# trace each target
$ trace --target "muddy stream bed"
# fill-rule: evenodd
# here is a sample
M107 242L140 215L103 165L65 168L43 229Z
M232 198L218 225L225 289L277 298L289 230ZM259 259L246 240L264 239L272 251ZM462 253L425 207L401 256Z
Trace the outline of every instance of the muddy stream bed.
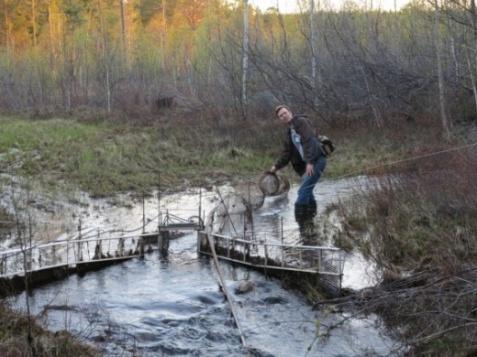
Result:
M135 259L80 277L76 275L35 289L30 295L31 309L48 329L55 331L66 329L81 339L98 347L105 355L118 356L138 355L143 356L177 355L212 356L241 356L247 354L243 348L228 305L219 289L210 258L198 256L196 233L189 233L171 241L167 258L155 252L147 254L144 259ZM349 316L345 314L313 309L303 296L296 291L285 289L280 281L251 270L221 262L226 281L234 299L247 344L260 356L361 356L365 354L389 355L396 343L388 337L377 316L350 318L336 329L325 339L316 337L324 328ZM35 241L48 241L76 235L80 218L83 232L93 232L99 229L132 230L143 225L143 201L126 195L113 199L92 199L83 194L77 194L59 203L44 204L40 198L30 199L30 205L37 206ZM300 236L293 209L297 187L293 186L286 197L266 199L264 205L254 213L254 230L268 232L272 240L283 227L287 244L299 244ZM373 267L357 253L347 255L344 268L343 286L357 289L374 284ZM351 193L362 178L342 181L324 181L317 185L315 194L319 203L317 221L323 215L327 206ZM169 211L191 216L198 214L198 193L193 191L164 195L161 199L161 212ZM158 214L158 199L153 195L144 201L147 230L154 231L154 219ZM202 209L206 212L217 204L218 198L214 191L202 190ZM252 281L254 289L246 294L235 294L235 288L244 280ZM24 310L26 298L23 293L9 299L16 308ZM1 248L12 246L12 242L5 238ZM322 245L330 244L330 236L323 236ZM1 198L5 203L9 198L5 195ZM220 187L225 192L228 187Z

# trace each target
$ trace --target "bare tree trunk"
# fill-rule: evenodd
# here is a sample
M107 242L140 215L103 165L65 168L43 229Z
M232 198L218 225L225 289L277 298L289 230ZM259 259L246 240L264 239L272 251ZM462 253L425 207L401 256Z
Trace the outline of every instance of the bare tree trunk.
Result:
M477 57L476 59L477 53L477 22L476 20L477 16L475 0L471 0L471 7L470 12L472 27L473 50L474 52L474 65L473 65L468 53L468 49L465 50L467 62L471 79L472 87L476 108L477 110L477 90L475 78L475 74L474 70L476 69L477 61Z
M249 35L248 30L249 32L248 19L248 0L243 0L243 38L242 61L242 115L244 119L247 117L247 86L248 64L248 45Z
M453 36L452 35L450 44L451 48L451 52L454 64L455 81L457 82L459 78L459 69L456 51L455 46L455 40Z
M383 123L382 117L380 112L375 102L375 97L371 90L367 76L367 75L363 67L361 66L360 68L363 75L364 80L368 95L369 104L370 104L373 114L376 126L379 128L382 127Z
M311 73L313 93L313 103L316 107L317 103L317 94L318 86L317 69L316 44L315 18L315 7L314 0L310 0L310 38L311 60Z
M8 0L4 0L3 2L4 6L4 22L5 40L5 44L7 55L11 54L10 53L10 29L11 27L9 18L8 5Z
M444 79L442 66L441 49L441 41L439 25L440 25L440 11L439 7L438 0L434 0L435 11L434 34L435 49L436 53L437 71L438 78L439 98L441 121L442 125L446 138L450 138L450 133L448 120L446 110L445 94L444 83Z
M36 0L31 0L31 6L32 16L31 23L32 21L33 39L33 45L36 49L37 43L37 35L36 16Z
M167 27L167 19L166 14L167 0L163 0L162 5L162 15L163 29L161 39L161 52L162 68L165 68L165 57L166 47Z
M54 39L53 18L53 2L50 2L49 6L48 7L48 19L49 39L50 59L51 63L53 63L54 71L53 73L55 73L54 59L55 55L54 44Z
M193 68L191 61L189 57L187 57L186 60L186 64L185 69L187 72L187 82L189 87L189 91L192 96L196 96L196 92L194 86L194 78L193 73L194 75Z
M107 102L107 109L108 113L111 113L112 108L111 101L111 93L110 78L110 74L109 67L107 64L106 69L106 88L107 94L106 92Z
M476 111L477 109L477 89L474 72L474 67L472 66L470 58L468 54L468 50L466 49L465 51L466 55L466 59L468 67L470 77L471 81L472 89L474 97L474 101L476 106Z
M121 29L122 51L123 57L126 58L127 53L126 34L125 14L124 7L124 0L119 0L120 6Z
M100 25L101 36L102 44L102 54L105 72L105 89L106 93L107 109L108 113L111 113L112 108L111 101L111 90L110 71L109 60L107 54L107 50L106 45L107 45L105 29L104 28L104 23L102 11L102 1L98 0L98 9Z

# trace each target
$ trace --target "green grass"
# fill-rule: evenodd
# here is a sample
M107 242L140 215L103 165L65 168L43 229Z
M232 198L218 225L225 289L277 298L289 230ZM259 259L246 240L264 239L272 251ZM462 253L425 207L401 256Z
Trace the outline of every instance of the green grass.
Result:
M188 126L165 124L159 127L135 128L119 124L93 123L88 124L69 119L52 119L40 121L33 121L19 118L3 117L0 121L0 154L4 154L2 158L2 165L5 170L17 175L32 177L52 186L56 186L60 181L65 186L78 187L97 196L103 196L129 190L149 190L161 184L161 188L179 188L185 182L192 184L201 184L207 179L225 180L257 174L270 166L272 162L272 157L250 146L236 146L230 134L222 135L206 126L192 128Z
M29 120L16 117L0 117L0 164L4 170L14 174L33 178L53 187L78 187L96 196L111 195L118 192L148 190L158 187L180 189L186 184L195 185L257 177L271 166L278 156L282 145L283 128L274 121L260 120L246 122L229 120L222 124L210 120L171 118L157 122L147 127L137 127L111 122L82 122L72 119ZM373 172L368 169L377 165L407 157L416 147L431 148L436 142L436 131L410 126L378 130L363 128L335 130L327 133L335 142L337 149L329 160L324 177L330 179ZM291 179L298 178L289 168L287 174Z

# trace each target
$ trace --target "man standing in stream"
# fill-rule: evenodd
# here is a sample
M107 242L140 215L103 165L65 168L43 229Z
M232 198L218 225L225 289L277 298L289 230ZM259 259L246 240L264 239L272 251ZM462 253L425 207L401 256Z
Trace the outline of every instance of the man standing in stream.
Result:
M311 213L310 211L316 213L316 201L313 194L313 190L325 168L326 164L326 159L315 131L308 118L302 115L293 115L289 107L285 105L278 105L275 110L275 115L287 128L282 152L280 157L270 170L274 173L284 167L291 161L294 170L303 178L298 192L298 196L295 205L295 213L305 210Z

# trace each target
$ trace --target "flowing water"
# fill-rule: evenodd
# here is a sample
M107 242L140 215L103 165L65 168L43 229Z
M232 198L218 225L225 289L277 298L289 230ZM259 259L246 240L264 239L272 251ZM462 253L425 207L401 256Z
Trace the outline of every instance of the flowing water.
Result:
M147 254L144 260L136 259L79 277L74 275L62 281L54 282L34 290L30 296L31 308L50 330L66 329L84 340L97 346L108 355L125 355L158 356L162 355L241 356L246 354L231 316L230 308L219 289L213 268L209 259L197 255L195 232L171 241L168 257L160 257L157 252ZM241 267L233 267L226 263L221 263L227 284L233 296L247 344L259 356L359 356L366 354L388 355L393 347L393 340L386 336L376 316L354 317L345 314L313 310L300 294L283 288L279 281ZM102 199L82 205L80 211L72 214L76 217L82 216L84 227L107 226L126 230L137 227L142 220L142 202L137 201L127 207L112 205ZM296 196L296 187L292 187L287 197L267 199L263 207L254 213L254 230L268 230L272 236L283 227L283 231L299 231L293 212L293 203ZM314 191L319 202L318 214L322 213L327 205L350 194L356 184L362 184L359 180L320 183ZM345 264L344 287L363 287L373 283L373 276L366 273L371 267L358 255L349 255ZM198 215L198 195L185 192L161 198L161 210L192 215ZM158 213L157 199L151 197L145 201L146 223ZM217 196L211 192L203 192L203 208L206 212L217 204ZM235 289L242 280L251 280L256 288L246 294L236 294ZM326 338L317 338L326 327L338 322L344 318L348 318ZM13 305L23 309L26 300L24 293L12 298Z

